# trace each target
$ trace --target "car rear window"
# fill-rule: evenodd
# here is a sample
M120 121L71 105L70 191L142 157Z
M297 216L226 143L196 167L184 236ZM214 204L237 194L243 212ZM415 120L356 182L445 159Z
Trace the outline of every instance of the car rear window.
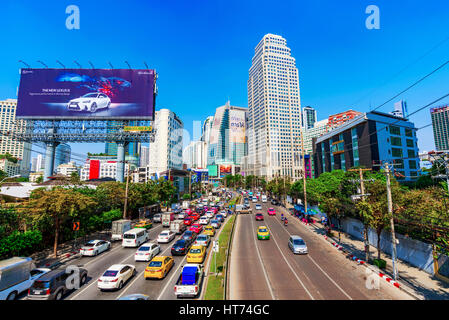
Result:
M194 254L199 253L201 253L201 249L192 249L191 248L190 253Z
M38 289L45 289L50 287L50 281L42 281L36 280L33 285L32 287Z
M160 261L152 261L149 263L149 267L160 267L162 266L162 262Z
M259 232L265 232L268 230L266 228L263 228L259 229Z
M125 234L123 235L124 239L135 239L136 235L135 237L135 234Z
M83 246L88 247L92 247L95 245L92 243L87 243Z
M198 236L197 241L206 241L207 239L207 237L205 236Z
M296 239L292 242L296 245L303 245L306 243L301 239Z
M150 250L150 247L146 246L143 246L139 248L138 251L146 251Z
M211 223L218 223L218 220L212 220Z
M118 271L112 270L108 270L102 275L105 277L115 277L117 275Z

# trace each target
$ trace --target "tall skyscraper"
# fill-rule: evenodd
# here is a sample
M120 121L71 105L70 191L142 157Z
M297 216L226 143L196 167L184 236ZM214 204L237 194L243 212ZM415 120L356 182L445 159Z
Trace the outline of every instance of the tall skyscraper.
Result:
M433 129L435 144L437 151L449 151L449 105L445 105L447 106L443 106L436 108L432 108L430 112L431 112L432 125Z
M154 172L161 172L170 169L182 169L183 123L175 113L167 109L161 109L155 113L154 129L156 129L155 140L154 142L150 142L149 147L149 167Z
M55 152L55 158L54 167L56 172L58 166L62 164L66 164L70 162L71 158L71 148L68 144L64 143L57 145Z
M248 87L248 155L244 160L242 171L246 174L252 174L266 177L270 179L276 176L286 176L299 177L300 168L299 159L295 156L297 160L293 161L293 150L297 150L301 125L300 93L298 75L295 59L291 55L291 51L285 39L278 35L266 34L256 47L249 72Z
M18 127L15 126L15 120L17 103L16 99L0 100L0 132L2 133L0 136L0 154L8 153L20 160L20 174L24 175L28 175L30 169L31 151L31 144L15 140L14 133L18 133L18 130L23 130L22 126ZM23 119L19 123L23 124ZM12 134L4 134L8 132Z
M141 145L140 150L140 167L144 167L148 165L149 163L149 147Z
M309 129L313 128L317 118L317 113L315 109L309 106L305 106L307 107L304 107L302 112L303 118L303 124L305 129Z
M130 142L125 150L125 154L136 158L139 153L140 145L138 142ZM109 142L105 143L105 153L108 155L116 156L117 154L117 144L113 142ZM110 133L116 132L118 130L119 122L117 121L107 121L107 132ZM137 125L137 121L130 121L129 124L131 126Z
M406 101L402 100L400 100L394 104L394 110L391 114L399 117L406 118L408 115L407 106Z
M245 156L246 130L246 118L247 108L233 106L232 107L228 101L224 106L217 108L211 130L209 139L207 163L209 165L222 164L228 164L241 165L241 158Z

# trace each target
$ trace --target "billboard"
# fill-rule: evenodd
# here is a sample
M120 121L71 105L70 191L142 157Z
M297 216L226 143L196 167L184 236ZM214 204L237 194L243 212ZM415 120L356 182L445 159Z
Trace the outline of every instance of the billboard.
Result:
M213 123L210 133L209 145L210 144L217 144L219 138L221 126L224 115L225 107L223 107L225 106L217 108L214 118Z
M232 172L232 165L219 165L220 173L220 177L222 177L226 175L230 175Z
M229 141L232 143L245 143L245 111L237 110L230 110L229 113L229 127L230 131L229 136Z
M208 176L211 177L217 177L218 175L218 166L216 165L209 165L207 166L208 170Z
M16 117L20 119L118 119L153 120L155 103L154 95L155 89L155 70L139 69L34 69L29 68L21 70Z

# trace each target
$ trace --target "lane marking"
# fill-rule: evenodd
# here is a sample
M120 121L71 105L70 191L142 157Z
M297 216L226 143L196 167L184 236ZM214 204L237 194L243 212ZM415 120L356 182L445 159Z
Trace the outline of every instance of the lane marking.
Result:
M182 260L180 262L178 268L174 271L169 280L163 288L160 293L156 300L160 300L163 294L168 287L168 286L171 282L173 279L173 278L177 273L180 267L183 265L184 261L185 259L186 261L187 253Z
M275 296L274 295L273 290L270 283L266 270L261 257L257 243L256 238L254 231L254 225L252 217L250 216L252 230L253 238L256 249L257 254L263 271L267 285L269 289L270 293L272 297L272 300L276 300Z
M336 282L318 265L310 255L310 254L305 255L315 264L330 281L345 295L348 299L353 300ZM292 235L285 227L281 228L290 236ZM282 227L282 225L278 219L274 219L279 223Z

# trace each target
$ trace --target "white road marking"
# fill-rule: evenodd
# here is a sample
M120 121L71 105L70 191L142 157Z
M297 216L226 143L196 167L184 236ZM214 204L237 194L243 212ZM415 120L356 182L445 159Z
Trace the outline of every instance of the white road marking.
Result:
M272 300L276 300L267 274L266 270L261 257L257 243L255 234L256 233L252 232L253 236L253 238L256 249L257 254L263 271L270 293L272 297ZM254 230L254 225L252 217L250 215L252 230Z
M310 255L310 254L305 255L315 264L330 281L345 295L348 299L353 300L336 282L318 265ZM292 234L285 228L281 228L286 232L291 236ZM278 223L282 226L278 219L275 219Z
M177 273L179 269L182 265L184 261L184 259L185 261L187 256L186 254L179 264L178 268L175 270L169 280L163 288L160 293L158 297L157 296L157 300L160 300L163 294L173 279L173 278Z

